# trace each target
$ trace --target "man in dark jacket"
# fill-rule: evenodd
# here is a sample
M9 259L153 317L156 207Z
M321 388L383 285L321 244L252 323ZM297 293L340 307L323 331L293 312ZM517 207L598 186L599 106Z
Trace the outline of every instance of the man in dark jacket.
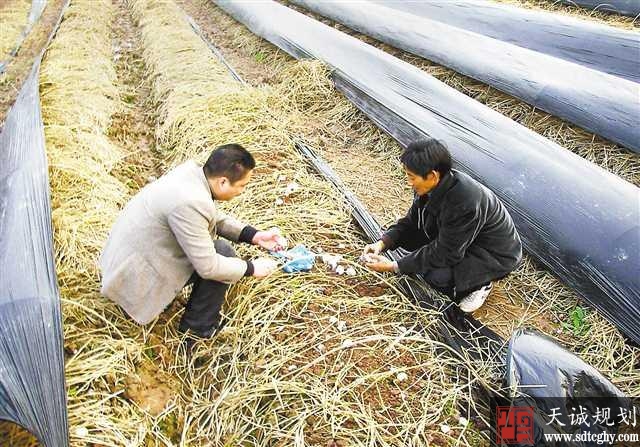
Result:
M482 306L491 290L491 281L504 277L518 265L522 256L521 241L510 216L500 200L488 189L462 172L451 169L451 156L446 147L436 139L416 141L409 145L402 155L401 160L410 185L415 193L415 199L407 215L389 228L378 242L365 246L364 255L367 267L378 272L391 271L402 274L416 273L421 275L436 289L454 299L464 312L473 312ZM395 263L380 255L383 250L403 248L411 252Z

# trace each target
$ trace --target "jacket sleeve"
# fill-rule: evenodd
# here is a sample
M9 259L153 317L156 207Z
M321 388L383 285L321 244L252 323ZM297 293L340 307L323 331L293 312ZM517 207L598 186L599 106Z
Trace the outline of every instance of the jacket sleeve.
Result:
M400 219L394 224L388 228L386 232L381 236L381 240L384 242L385 248L390 250L399 247L405 247L409 241L416 238L413 237L418 230L417 221L418 203L418 199L416 198L413 203L406 216Z
M243 229L247 226L236 219L228 215L217 210L216 216L216 220L217 234L231 241L238 242Z
M225 257L216 253L214 243L208 230L209 222L205 216L195 206L185 205L172 210L168 217L168 223L179 244L198 274L205 279L215 280L227 283L232 283L241 279L247 270L248 266L247 262L239 258Z
M481 212L479 206L456 208L444 211L437 239L412 252L398 261L398 273L405 273L426 272L434 268L451 267L459 263L465 255L467 249L475 239L483 224Z

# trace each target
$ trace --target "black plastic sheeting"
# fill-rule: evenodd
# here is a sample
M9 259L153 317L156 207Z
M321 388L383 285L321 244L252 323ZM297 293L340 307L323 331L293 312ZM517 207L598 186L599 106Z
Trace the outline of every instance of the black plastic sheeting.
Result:
M63 336L59 293L54 261L48 172L43 125L40 106L38 81L41 53L7 117L0 142L0 418L21 425L35 435L43 445L50 447L69 446L64 369Z
M374 4L370 4L364 9L360 3L347 2L335 3L316 2L311 0L292 0L292 2L390 45L439 63L505 92L549 113L571 122L640 153L640 84L586 68L582 66L442 23ZM492 65L487 69L488 60Z
M433 20L500 40L582 65L597 70L640 83L640 35L636 32L624 30L575 18L565 15L534 10L483 0L422 0L418 1L370 0L371 2Z
M13 50L11 52L7 60L0 62L0 74L3 73L10 62L12 58L16 56L22 44L31 31L34 25L39 19L43 11L46 6L47 0L33 0L32 5L24 31L20 35Z
M600 11L606 11L628 16L635 17L640 14L640 2L637 0L559 0L560 2L568 5L579 6ZM558 0L552 0L555 2Z
M349 2L327 3L308 0L292 0L292 2L388 44L439 63L521 99L535 107L571 122L640 153L640 84L583 67L573 63L438 22L378 5L370 4L364 9L361 4ZM487 61L492 64L487 70Z
M507 207L516 224L526 250L556 274L632 339L640 342L640 206L640 189L460 93L414 67L358 40L274 2L219 1L215 2L251 30L297 58L312 57L322 60L335 69L333 78L336 87L377 125L404 146L417 138L429 136L443 140L450 148L457 167L493 190Z
M507 404L517 407L531 407L534 411L534 446L555 446L559 443L544 440L544 433L581 434L588 433L594 435L605 433L616 433L618 427L624 423L619 417L620 413L633 414L632 400L627 397L597 370L547 337L531 330L521 329L513 333L509 345L507 359L507 374L504 385L511 390L512 398ZM595 442L576 442L559 445L582 446L603 445ZM612 420L606 421L604 417L597 417L599 408L601 416L608 408ZM570 415L579 414L581 410L585 420L578 423L575 417L573 421ZM506 404L498 399L497 404Z

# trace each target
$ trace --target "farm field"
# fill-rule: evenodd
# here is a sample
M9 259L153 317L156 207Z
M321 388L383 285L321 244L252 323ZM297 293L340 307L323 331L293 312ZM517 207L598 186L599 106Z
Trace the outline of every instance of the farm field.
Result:
M61 12L64 18L45 52L39 74L39 89L49 174L55 264L61 300L70 445L74 446L486 446L491 435L486 392L506 393L500 374L505 359L479 362L454 350L437 337L439 313L409 300L397 276L369 271L357 260L368 241L338 189L311 168L294 146L303 141L321 156L382 226L390 225L404 214L414 199L398 157L403 149L334 88L330 69L318 61L296 59L252 33L209 0L71 0L64 10L64 1L52 0L0 80L0 121L4 119ZM293 275L278 271L261 281L246 277L230 289L222 312L228 324L211 339L198 341L189 356L178 326L189 291L184 290L158 318L144 327L135 323L115 304L100 295L99 255L119 212L140 189L190 158L203 163L214 146L238 142L252 151L257 163L252 182L242 196L223 205L224 211L261 229L279 227L293 245L302 244L318 253L341 255L344 267L353 269L353 275L339 275L318 259L310 272ZM519 328L535 328L592 365L628 396L640 397L640 348L528 254L511 275L495 283L486 304L472 315L505 341ZM452 70L381 43L283 1L284 4L393 55L633 185L640 186L639 155ZM549 10L628 30L638 30L632 19L556 5ZM15 424L0 421L0 446L39 446L33 436ZM235 245L243 259L260 255L254 246ZM513 0L509 3L535 9L541 1Z

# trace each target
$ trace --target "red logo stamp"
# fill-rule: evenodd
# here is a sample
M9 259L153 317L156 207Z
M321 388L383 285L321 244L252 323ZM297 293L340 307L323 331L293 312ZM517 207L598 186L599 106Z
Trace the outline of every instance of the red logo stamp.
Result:
M496 428L497 444L513 444L534 445L534 413L532 407L498 406L496 409Z

